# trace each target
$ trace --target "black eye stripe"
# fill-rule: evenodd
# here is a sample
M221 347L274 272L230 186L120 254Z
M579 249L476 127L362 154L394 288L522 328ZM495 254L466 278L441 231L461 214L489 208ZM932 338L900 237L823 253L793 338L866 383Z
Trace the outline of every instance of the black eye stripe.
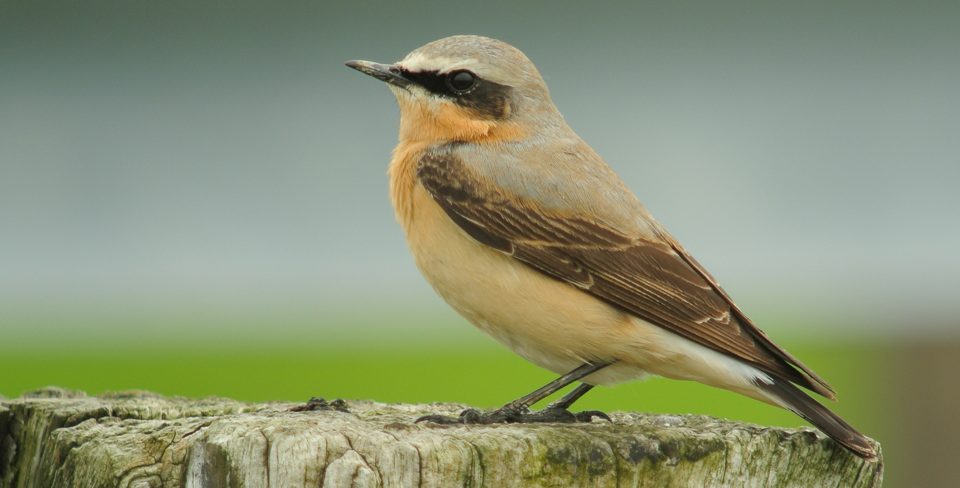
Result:
M464 95L469 91L479 85L481 81L479 76L465 70L460 70L442 74L436 71L413 71L401 70L403 77L425 88L430 92L439 95L445 95L451 97L456 97ZM462 83L460 85L455 79Z
M436 71L424 71L416 72L405 70L401 70L402 75L406 78L412 81L431 92L439 95L454 96L459 95L451 90L447 83L447 74L441 74Z
M468 71L461 70L442 74L436 71L412 71L401 69L400 75L434 94L450 99L459 105L469 109L486 118L499 119L507 117L511 114L513 105L511 97L512 87L487 80L469 72L473 79L472 86L463 90L451 85L453 80L448 77Z

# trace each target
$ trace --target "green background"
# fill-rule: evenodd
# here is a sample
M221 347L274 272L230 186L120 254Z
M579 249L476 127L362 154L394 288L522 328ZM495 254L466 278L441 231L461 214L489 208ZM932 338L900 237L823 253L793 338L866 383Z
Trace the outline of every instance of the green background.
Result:
M887 486L960 486L955 464L960 428L955 372L960 370L960 190L960 2L833 1L433 2L40 0L0 2L0 394L12 397L49 384L88 391L147 389L170 395L299 401L315 396L418 402L452 401L492 408L527 392L552 378L482 335L447 308L417 273L389 205L384 172L397 136L398 115L392 95L379 83L342 66L349 58L391 62L432 39L466 33L494 36L518 46L537 64L568 123L618 172L649 209L720 282L757 324L836 387L841 401L830 406L885 447ZM800 419L767 405L695 384L652 379L590 392L580 408L708 414L773 425L804 425Z

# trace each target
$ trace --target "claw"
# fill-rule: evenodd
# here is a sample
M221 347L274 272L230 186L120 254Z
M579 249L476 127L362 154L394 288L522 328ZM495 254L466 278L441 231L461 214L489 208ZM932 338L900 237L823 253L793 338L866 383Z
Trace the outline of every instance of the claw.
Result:
M523 419L524 422L539 423L574 423L578 421L578 417L564 408L548 407L544 409L527 415Z
M593 410L585 411L578 412L574 415L578 422L588 423L592 422L593 418L597 418L605 420L612 423L612 419L605 413L601 411Z

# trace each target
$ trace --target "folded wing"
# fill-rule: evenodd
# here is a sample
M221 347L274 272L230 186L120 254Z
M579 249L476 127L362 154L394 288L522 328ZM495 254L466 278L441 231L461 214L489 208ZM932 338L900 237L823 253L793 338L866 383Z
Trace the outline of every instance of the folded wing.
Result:
M488 183L454 154L426 155L418 164L417 175L420 182L455 223L476 240L500 251L556 279L562 280L638 317L709 348L743 361L767 373L833 398L835 394L828 384L796 359L773 343L747 319L711 276L664 230L652 235L634 235L612 227L601 218L547 207L528 197L508 194Z

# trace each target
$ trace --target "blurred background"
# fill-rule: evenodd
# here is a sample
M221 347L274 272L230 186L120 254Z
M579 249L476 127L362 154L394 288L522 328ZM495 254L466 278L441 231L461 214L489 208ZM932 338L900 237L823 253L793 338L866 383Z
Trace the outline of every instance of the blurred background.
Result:
M48 384L89 391L147 389L170 395L299 401L316 396L411 402L454 401L494 408L553 378L497 345L447 308L416 272L387 199L385 172L399 119L393 97L383 85L342 66L349 58L393 62L427 41L456 33L483 34L511 42L537 63L568 122L617 170L651 210L717 278L758 325L838 387L837 411L884 445L888 486L956 486L957 473L945 469L960 452L956 372L960 364L960 190L960 5L956 2L746 2L475 2L459 6L448 2L36 2L0 3L0 394L12 397ZM702 413L772 425L805 425L791 414L703 386L657 379L595 391L577 405L585 409Z

